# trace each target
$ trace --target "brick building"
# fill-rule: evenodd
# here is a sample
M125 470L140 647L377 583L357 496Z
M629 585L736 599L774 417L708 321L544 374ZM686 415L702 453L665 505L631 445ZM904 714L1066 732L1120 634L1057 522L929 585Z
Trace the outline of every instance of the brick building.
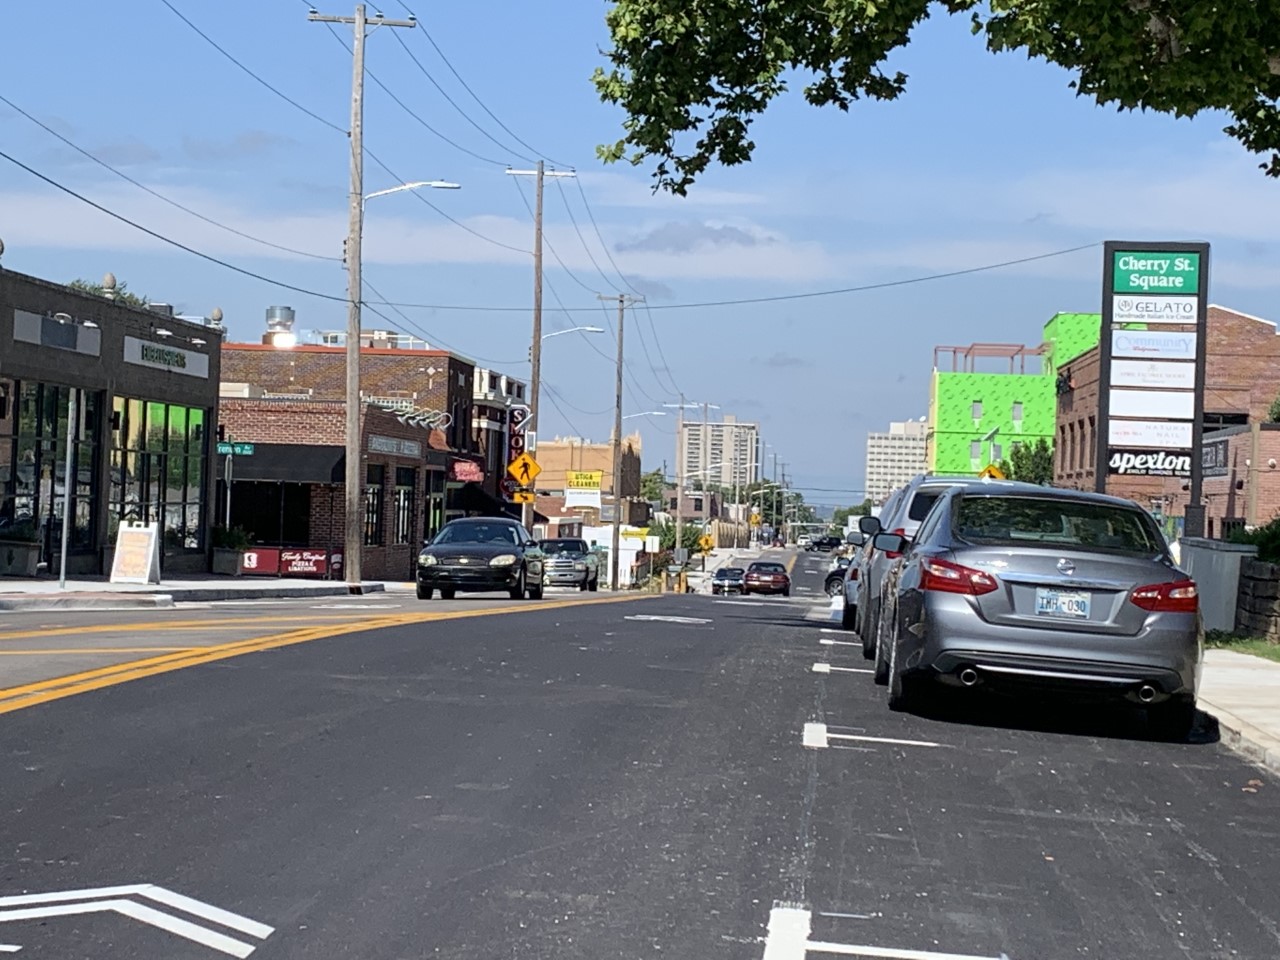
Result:
M1249 440L1248 424L1264 422L1280 387L1280 342L1275 323L1212 304L1207 311L1205 407L1205 450L1215 438L1231 437L1230 454L1243 462L1239 454ZM1099 352L1095 347L1059 369L1055 456L1055 484L1069 488L1094 490L1098 432ZM1110 476L1106 483L1106 492L1132 499L1170 517L1181 517L1187 501L1184 479L1140 476ZM1211 529L1221 531L1223 518L1244 518L1225 481L1220 478L1204 485L1208 518L1218 520ZM1258 483L1271 483L1261 474L1256 474ZM1270 444L1270 429L1263 434Z
M361 395L363 401L401 413L439 422L450 449L476 453L472 424L474 363L447 351L377 346L399 341L371 338L361 351ZM243 384L267 397L301 397L315 401L344 401L346 393L344 345L299 345L284 348L275 344L226 343L222 349L222 382Z
M341 553L345 540L345 404L336 401L223 397L219 423L233 442L253 444L253 454L234 457L229 523L250 533L255 544ZM408 579L421 542L433 535L448 519L468 513L501 513L503 505L484 494L473 480L483 468L480 457L448 450L443 432L367 403L361 410L361 446L365 477L363 575L372 579ZM219 517L225 519L226 485L218 481Z

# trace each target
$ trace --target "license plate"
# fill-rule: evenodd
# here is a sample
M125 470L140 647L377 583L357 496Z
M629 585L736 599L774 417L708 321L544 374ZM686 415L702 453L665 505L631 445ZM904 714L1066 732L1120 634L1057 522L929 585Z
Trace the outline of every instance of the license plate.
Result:
M1076 619L1089 619L1092 598L1089 593L1064 591L1049 589L1036 589L1036 614L1042 616Z

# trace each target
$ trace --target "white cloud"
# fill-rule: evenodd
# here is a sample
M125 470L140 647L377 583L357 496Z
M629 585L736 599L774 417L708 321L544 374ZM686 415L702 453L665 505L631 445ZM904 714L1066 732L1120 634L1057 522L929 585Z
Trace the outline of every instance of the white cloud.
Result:
M411 217L371 214L365 227L364 256L370 264L528 264L533 240L533 226L526 220L497 214L458 218L472 233L425 213ZM657 250L612 253L623 273L660 280L675 278L805 281L840 275L844 267L817 242L790 240L757 224L735 220L733 229L771 241L752 247L718 245L685 252ZM68 249L168 250L172 248L63 194L12 191L0 194L0 208L6 211L6 240L13 250L20 245ZM339 257L347 226L345 209L335 206L332 211L288 214L266 213L220 193L168 186L161 188L168 197L240 231L290 248ZM148 228L209 254L230 259L250 257L297 258L199 221L151 196L101 183L83 188L86 196ZM570 223L548 222L544 236L565 264L591 286L604 285L576 232ZM583 232L598 265L612 276L612 269L592 233ZM627 231L615 224L603 225L606 237L620 237ZM546 263L549 270L559 265L548 248ZM513 249L496 246L477 233Z
M664 191L655 193L650 180L640 177L604 172L578 172L578 176L593 207L641 208L652 211L660 208L687 209L692 207L709 208L735 208L764 205L769 199L769 194L719 189L696 184L686 197L678 197ZM576 187L564 187L573 202L580 204Z

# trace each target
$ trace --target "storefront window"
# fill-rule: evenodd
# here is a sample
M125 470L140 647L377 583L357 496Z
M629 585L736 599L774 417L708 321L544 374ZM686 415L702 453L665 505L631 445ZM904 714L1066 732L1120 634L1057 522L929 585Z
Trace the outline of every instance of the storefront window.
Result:
M92 550L95 506L96 446L99 394L79 392L57 385L0 379L0 535L39 541L44 549L46 560L61 547L63 509L67 493L67 446L70 441L73 474L70 480L71 536L67 547L72 550ZM69 405L75 400L76 436L68 438Z
M396 467L396 485L394 491L394 512L395 518L394 543L401 544L412 543L415 524L415 496L418 472L415 468Z
M112 536L122 521L161 523L165 552L197 551L203 548L204 480L206 473L204 442L205 410L177 405L118 397L113 399L111 470L110 525Z
M385 466L372 464L367 466L365 497L364 541L365 546L381 546L384 542L383 505L383 490L385 482Z

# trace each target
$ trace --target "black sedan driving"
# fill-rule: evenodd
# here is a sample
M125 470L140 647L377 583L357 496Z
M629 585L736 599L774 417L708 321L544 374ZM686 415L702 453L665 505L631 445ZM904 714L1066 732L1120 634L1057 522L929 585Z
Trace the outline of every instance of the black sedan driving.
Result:
M444 600L452 599L457 591L476 592L506 590L512 599L541 599L543 595L544 555L537 543L517 521L505 518L477 518L456 519L447 523L419 554L416 577L417 597L422 600L431 599L436 588Z

